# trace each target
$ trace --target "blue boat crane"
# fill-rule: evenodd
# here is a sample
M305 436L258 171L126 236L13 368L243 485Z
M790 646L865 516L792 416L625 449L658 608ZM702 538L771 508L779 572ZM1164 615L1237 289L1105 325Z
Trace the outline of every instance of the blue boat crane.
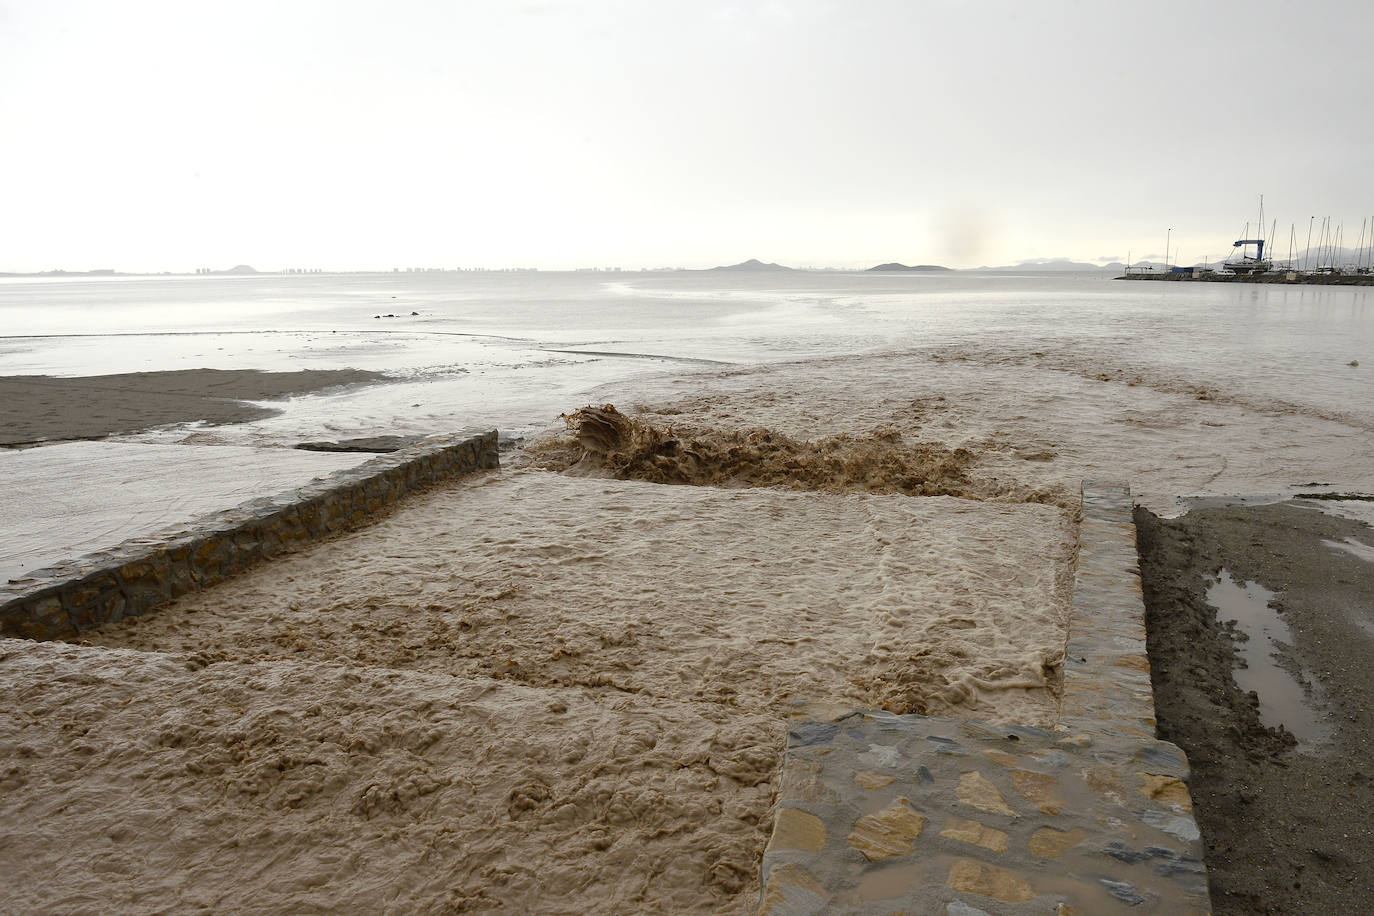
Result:
M1256 260L1263 260L1263 249L1266 242L1262 239L1243 239L1234 242L1232 247L1241 247L1252 244L1257 246Z

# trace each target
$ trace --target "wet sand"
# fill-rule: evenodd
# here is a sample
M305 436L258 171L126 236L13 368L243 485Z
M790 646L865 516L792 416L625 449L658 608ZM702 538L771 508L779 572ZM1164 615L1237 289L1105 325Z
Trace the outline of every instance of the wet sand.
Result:
M212 424L236 423L271 416L273 409L244 402L276 399L332 387L381 380L381 374L359 370L307 370L292 372L263 372L252 370L195 369L81 377L21 376L0 377L0 446L18 446L50 441L100 438L175 423L201 421Z
M1174 520L1137 510L1149 643L1160 736L1180 745L1189 756L1194 809L1204 840L1215 914L1365 913L1374 892L1374 763L1374 644L1374 529L1360 521L1331 517L1300 501L1274 505L1200 509ZM1281 622L1270 628L1286 637L1255 647L1263 632L1237 643L1238 629L1225 623L1240 606L1219 615L1208 600L1218 581L1249 585L1250 596L1267 597ZM1268 711L1288 688L1297 693L1298 706L1277 717ZM1236 684L1253 676L1259 698ZM1251 669L1234 671L1248 653Z

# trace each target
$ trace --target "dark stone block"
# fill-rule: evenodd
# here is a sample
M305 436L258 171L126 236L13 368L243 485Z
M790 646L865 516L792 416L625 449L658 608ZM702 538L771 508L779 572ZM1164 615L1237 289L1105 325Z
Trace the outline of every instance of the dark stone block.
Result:
M788 731L789 745L796 747L803 747L827 743L833 740L839 729L834 725L817 722L803 722L791 726Z
M1133 864L1151 859L1152 855L1147 852L1134 850L1119 842L1112 842L1103 850L1106 855L1128 864Z
M1114 881L1104 878L1099 878L1100 882L1113 897L1129 905L1134 906L1145 902L1145 898L1139 894L1135 890L1129 883Z

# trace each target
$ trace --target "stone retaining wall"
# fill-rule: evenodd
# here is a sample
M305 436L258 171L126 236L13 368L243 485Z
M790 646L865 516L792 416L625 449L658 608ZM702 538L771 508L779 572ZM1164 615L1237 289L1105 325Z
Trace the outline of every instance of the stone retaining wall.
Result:
M1129 489L1120 484L1085 482L1073 605L1066 655L1061 715L1052 730L861 710L831 721L791 722L773 831L763 858L760 915L777 916L928 914L935 916L1094 916L1119 912L1201 916L1210 910L1202 843L1192 812L1186 757L1177 746L1154 738L1154 711Z
M113 548L53 568L37 570L0 587L0 635L45 640L71 638L80 632L142 613L190 591L219 582L260 560L292 552L318 538L367 523L371 516L412 491L453 476L498 466L497 431L465 431L428 440L397 452L381 456L277 496L253 500L154 536L133 539Z

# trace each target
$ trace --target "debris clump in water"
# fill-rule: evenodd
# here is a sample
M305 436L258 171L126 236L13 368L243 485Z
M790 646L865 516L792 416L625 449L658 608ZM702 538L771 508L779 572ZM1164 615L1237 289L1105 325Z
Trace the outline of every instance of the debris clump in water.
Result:
M768 429L732 430L658 427L624 414L609 404L581 408L562 416L572 435L535 446L535 460L541 467L659 483L735 487L766 487L832 492L894 493L915 496L952 496L980 500L1000 499L1031 502L1052 502L1047 494L969 475L977 456L967 449L905 443L898 429L881 425L866 435L839 434L813 440L799 440Z

